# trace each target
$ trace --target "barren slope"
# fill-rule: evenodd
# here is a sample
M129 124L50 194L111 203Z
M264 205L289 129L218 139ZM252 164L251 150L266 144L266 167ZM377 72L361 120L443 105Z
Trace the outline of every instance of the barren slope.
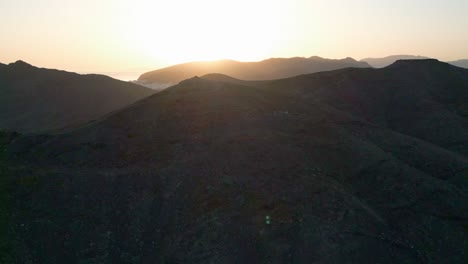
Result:
M14 227L19 241L15 251L19 259L33 258L42 261L71 262L75 261L145 263L464 263L466 258L468 206L467 187L467 118L463 114L467 95L468 71L432 60L422 61L402 61L384 69L347 69L273 81L245 82L215 75L217 81L193 78L138 102L98 122L69 133L53 136L13 138L7 146L11 162L8 175L14 186L11 197L22 197L14 205L13 222L25 224ZM266 224L265 216L270 216L271 224Z

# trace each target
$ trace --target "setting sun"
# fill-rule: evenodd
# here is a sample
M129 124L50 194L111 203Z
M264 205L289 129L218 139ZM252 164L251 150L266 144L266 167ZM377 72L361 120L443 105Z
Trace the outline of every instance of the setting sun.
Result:
M331 0L327 1L287 0L202 0L198 1L178 0L167 1L157 0L84 0L76 2L69 1L47 0L39 4L31 0L0 2L3 24L0 37L2 45L0 61L9 62L21 59L34 64L80 72L114 73L113 76L132 75L135 79L141 72L182 62L227 59L242 61L256 61L273 57L311 56L315 55L336 59L351 57L356 59L394 54L419 54L445 60L453 60L465 56L468 39L464 29L468 27L465 17L466 2L455 0L447 4L443 1L352 1ZM451 49L440 48L451 42ZM424 13L419 12L422 5L426 8Z
M153 1L147 0L138 5L128 2L121 2L121 10L127 14L127 20L123 22L124 32L128 32L126 39L128 45L137 45L141 51L158 60L170 64L196 60L211 60L228 58L246 61L258 60L267 56L272 53L279 43L282 25L281 16L281 8L277 1L239 1L227 2L211 0L191 1Z

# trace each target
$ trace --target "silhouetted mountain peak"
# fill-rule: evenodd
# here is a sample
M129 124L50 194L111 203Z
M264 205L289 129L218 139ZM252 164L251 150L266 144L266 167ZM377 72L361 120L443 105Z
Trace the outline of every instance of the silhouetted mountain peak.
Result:
M196 84L200 84L200 83L208 80L205 80L197 76L194 76L194 77L186 79L180 82L179 84L189 84L191 85Z
M196 82L201 79L197 76L193 76L193 77L186 80L184 81L191 82Z
M225 74L217 73L211 73L209 74L204 75L200 78L211 80L218 81L235 81L242 82L241 80L237 79Z
M342 60L345 62L354 62L352 63L357 62L354 58L350 57L346 57L346 58Z
M309 59L318 60L323 60L323 58L319 56L312 56L310 57L309 58Z
M208 73L210 74L203 75L201 78L209 79L212 78L234 78L230 76L225 74L217 73Z
M396 61L392 64L386 67L388 68L403 67L417 67L426 66L443 65L447 65L447 63L441 62L439 60L435 59L401 59L403 60L398 60Z
M360 61L365 62L366 62L373 67L380 68L382 68L390 65L399 60L419 60L430 59L429 57L410 55L392 55L387 57L379 58L365 58Z
M21 60L17 60L16 62L8 64L10 65L9 66L21 67L36 68L30 64L27 63Z

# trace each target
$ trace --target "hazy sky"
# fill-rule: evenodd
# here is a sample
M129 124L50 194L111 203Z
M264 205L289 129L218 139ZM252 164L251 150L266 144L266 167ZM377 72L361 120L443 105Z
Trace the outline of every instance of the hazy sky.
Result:
M398 54L424 55L444 60L468 58L468 0L283 0L169 0L165 1L151 0L81 0L77 1L57 0L1 0L0 5L0 62L8 63L21 59L37 66L83 72L143 71L185 61L229 58L239 60L258 60L270 57L310 56L315 55L331 58L353 57L357 59Z

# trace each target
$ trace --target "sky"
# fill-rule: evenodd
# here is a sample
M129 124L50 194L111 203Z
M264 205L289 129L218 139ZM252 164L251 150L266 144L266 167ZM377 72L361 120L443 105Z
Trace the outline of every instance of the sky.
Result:
M0 4L0 63L9 63L20 59L37 66L87 73L106 73L128 77L132 75L182 62L201 60L231 59L243 61L255 61L273 57L307 57L316 55L327 58L339 58L352 57L356 59L402 54L422 55L445 61L468 58L468 0L225 0L82 0L78 1L60 0L2 0Z

